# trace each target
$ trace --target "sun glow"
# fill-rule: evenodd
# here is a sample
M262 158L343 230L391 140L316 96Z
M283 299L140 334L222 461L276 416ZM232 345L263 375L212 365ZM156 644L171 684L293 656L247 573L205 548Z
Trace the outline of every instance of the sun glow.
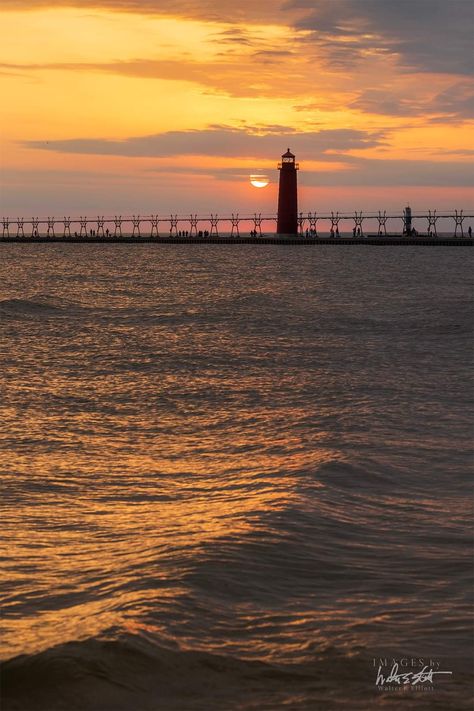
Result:
M254 174L256 175L250 175L250 181L251 185L257 188L263 188L267 187L270 181L269 182L268 176L264 175L258 175Z

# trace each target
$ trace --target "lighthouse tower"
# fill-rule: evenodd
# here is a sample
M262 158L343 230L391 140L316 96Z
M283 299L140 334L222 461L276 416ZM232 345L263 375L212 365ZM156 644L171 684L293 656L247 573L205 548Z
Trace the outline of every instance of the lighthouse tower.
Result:
M296 235L298 231L297 192L297 171L299 167L295 161L295 157L288 148L287 152L282 155L282 162L277 166L280 171L279 188L277 229L277 234L290 235Z

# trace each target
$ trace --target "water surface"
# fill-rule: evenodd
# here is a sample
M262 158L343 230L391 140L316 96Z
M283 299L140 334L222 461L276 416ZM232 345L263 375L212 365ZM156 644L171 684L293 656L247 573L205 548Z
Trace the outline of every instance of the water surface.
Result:
M454 675L436 678L433 691L404 693L404 709L469 709L471 648L472 442L472 260L469 248L291 246L2 244L0 291L2 393L0 401L6 586L3 601L3 644L5 708L29 710L280 709L399 708L399 692L376 692L374 657L432 658Z

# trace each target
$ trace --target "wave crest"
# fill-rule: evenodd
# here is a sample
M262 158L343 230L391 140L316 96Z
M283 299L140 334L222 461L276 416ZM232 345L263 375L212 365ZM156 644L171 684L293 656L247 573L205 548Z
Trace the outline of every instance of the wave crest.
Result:
M123 634L120 639L91 639L63 644L35 655L17 657L3 664L2 680L3 694L3 711L104 711L159 710L228 709L285 708L289 700L303 695L305 699L321 700L325 694L325 674L330 668L326 662L319 671L313 667L283 667L256 660L244 660L198 651L181 651L156 645L141 636Z

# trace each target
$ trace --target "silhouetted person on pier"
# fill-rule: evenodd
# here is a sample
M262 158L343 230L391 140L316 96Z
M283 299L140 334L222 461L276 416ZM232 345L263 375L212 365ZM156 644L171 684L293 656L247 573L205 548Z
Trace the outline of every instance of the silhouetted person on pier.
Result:
M356 228L355 225L352 231L353 236L355 239L356 235Z
M469 226L468 231L468 235L471 240L472 237L472 228L473 227Z

